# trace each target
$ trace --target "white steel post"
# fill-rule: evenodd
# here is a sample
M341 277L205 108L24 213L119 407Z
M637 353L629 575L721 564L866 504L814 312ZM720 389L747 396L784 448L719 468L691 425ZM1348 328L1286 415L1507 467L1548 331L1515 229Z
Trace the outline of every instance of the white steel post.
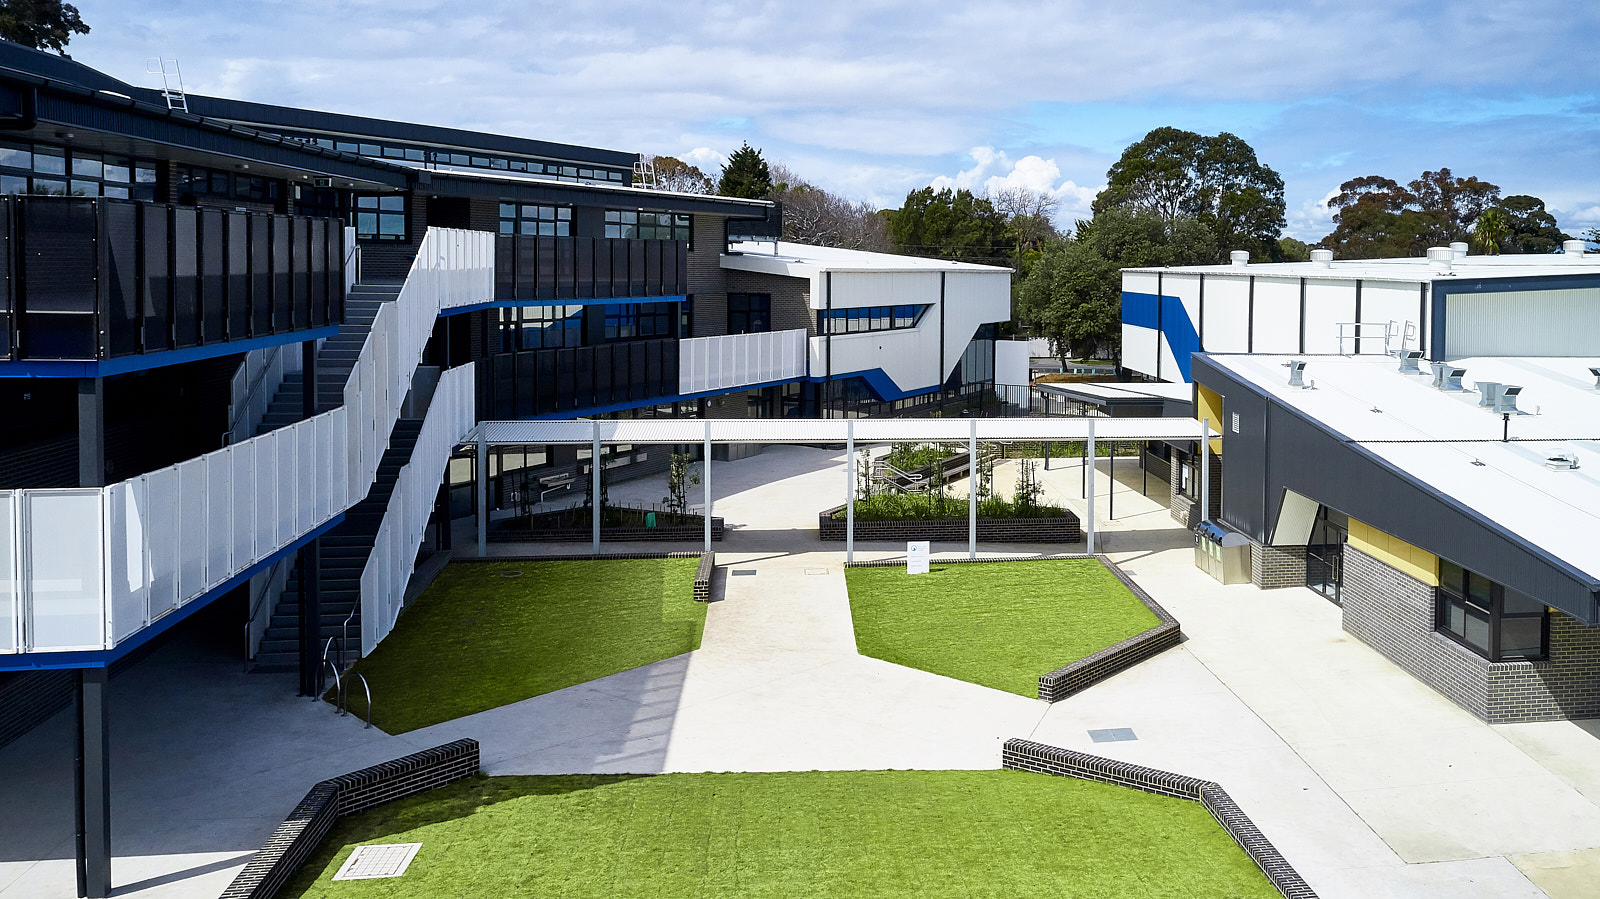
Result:
M704 552L710 553L712 540L712 513L711 460L712 453L711 432L711 423L709 419L705 421L705 432L703 448L703 510Z
M969 421L971 428L969 439L969 560L976 558L977 501L978 471L977 444L977 419Z
M1209 498L1209 419L1205 417L1202 421L1202 433L1200 443L1200 521L1204 522L1210 520Z
M1087 552L1092 555L1095 551L1095 469L1094 465L1095 449L1094 417L1088 417L1088 432L1086 440L1086 454L1085 463L1088 467L1086 474L1087 479L1085 491L1087 503L1087 521L1086 544Z
M487 499L488 494L487 485L487 441L481 434L477 443L476 466L477 496L477 548L479 557L486 556L487 529L488 520Z
M855 466L853 426L854 419L847 419L847 456L845 469L846 475L846 502L847 524L846 542L847 550L847 562L853 562L855 479Z
M591 507L592 529L592 553L599 555L601 542L601 523L603 515L603 503L601 485L602 452L600 438L600 422L597 418L593 423L593 432L591 448Z

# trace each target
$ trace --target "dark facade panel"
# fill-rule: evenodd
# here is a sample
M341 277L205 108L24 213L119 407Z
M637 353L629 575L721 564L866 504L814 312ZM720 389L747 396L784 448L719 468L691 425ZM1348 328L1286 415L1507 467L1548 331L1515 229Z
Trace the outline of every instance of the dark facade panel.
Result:
M250 335L250 257L248 217L241 212L227 212L225 216L226 246L226 304L228 312L228 323L227 330L229 339L244 339Z
M105 207L102 220L101 279L106 295L108 350L114 357L141 352L140 339L141 326L139 302L138 257L139 249L137 207L130 204L113 204Z
M227 250L224 231L225 211L213 208L199 209L199 267L201 306L201 332L203 341L206 345L226 340L227 317L225 283Z
M172 263L171 275L172 319L175 347L182 348L196 346L199 342L198 286L197 277L199 266L198 243L198 208L172 207L169 216L170 251Z

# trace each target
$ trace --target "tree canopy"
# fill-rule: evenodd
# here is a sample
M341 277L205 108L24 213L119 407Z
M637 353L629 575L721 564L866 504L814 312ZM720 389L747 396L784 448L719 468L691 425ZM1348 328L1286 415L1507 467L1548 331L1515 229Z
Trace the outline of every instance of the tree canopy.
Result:
M1539 254L1552 253L1561 248L1562 242L1571 238L1558 227L1555 218L1546 210L1545 203L1539 198L1528 195L1513 195L1502 200L1498 207L1509 229L1509 233L1504 242L1504 252L1516 254Z
M784 240L811 245L886 252L890 249L886 215L867 202L853 201L812 184L779 162L770 166L773 186L768 197L783 204Z
M716 192L721 196L755 199L765 198L772 189L772 179L769 167L759 150L752 148L746 141L740 149L731 154L722 169Z
M1345 181L1329 204L1337 210L1334 219L1337 228L1321 242L1343 258L1373 258L1421 256L1431 247L1469 239L1481 214L1499 203L1500 187L1474 177L1456 177L1447 167L1425 172L1404 186L1389 178L1373 174Z
M75 34L88 34L91 28L82 21L75 6L56 0L0 0L0 38L40 50L54 50L65 57L65 47Z
M1152 129L1144 138L1128 147L1107 173L1107 186L1096 198L1092 207L1097 218L1102 211L1118 208L1148 212L1171 228L1184 219L1200 222L1214 235L1219 257L1233 249L1246 249L1260 259L1276 258L1280 233L1285 225L1284 181L1279 174L1259 161L1249 144L1227 131L1211 137L1171 127Z
M652 162L656 177L656 186L661 189L683 193L700 194L711 194L717 185L699 168L673 156L655 156Z
M896 251L914 255L988 263L1003 262L1006 255L1006 220L989 199L976 196L966 189L935 189L931 186L908 193L902 208L889 213L889 234Z

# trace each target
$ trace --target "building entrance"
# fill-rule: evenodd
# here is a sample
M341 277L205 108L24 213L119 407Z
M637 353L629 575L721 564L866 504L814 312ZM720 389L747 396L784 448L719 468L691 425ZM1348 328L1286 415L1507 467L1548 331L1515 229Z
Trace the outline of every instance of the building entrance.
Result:
M1337 605L1342 603L1341 591L1343 568L1343 550L1348 538L1348 516L1322 505L1318 511L1307 547L1307 586L1319 592Z

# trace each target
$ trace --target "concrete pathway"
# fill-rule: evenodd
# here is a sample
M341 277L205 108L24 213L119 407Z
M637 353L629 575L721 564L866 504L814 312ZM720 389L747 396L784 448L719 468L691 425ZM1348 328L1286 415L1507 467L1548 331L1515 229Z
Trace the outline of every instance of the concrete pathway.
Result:
M249 675L205 644L170 646L113 683L114 878L121 896L215 897L314 781L464 735L481 740L485 769L495 774L749 770L994 768L1002 740L1018 735L1220 781L1324 897L1593 897L1600 876L1600 729L1594 721L1486 727L1342 632L1337 609L1310 591L1221 587L1193 568L1188 533L1174 527L1164 508L1165 484L1155 480L1146 501L1136 466L1118 467L1118 521L1102 523L1103 548L1183 622L1187 643L1056 706L864 658L855 654L839 546L815 538L815 511L842 498L841 452L789 446L716 467L717 508L733 528L718 549L719 572L701 651L397 737L366 729L314 702L294 698L292 677ZM71 896L70 725L63 715L0 752L0 899ZM1043 476L1048 497L1081 509L1077 462L1060 460ZM1080 547L984 545L984 554L1049 554ZM1095 744L1089 729L1130 726L1138 740ZM857 558L895 558L904 546L861 542ZM643 482L612 488L647 501L662 485ZM1002 463L995 479L1003 493L1015 479L1015 463ZM586 546L537 546L539 552L584 551ZM607 545L608 552L668 547ZM497 554L528 550L492 544Z

